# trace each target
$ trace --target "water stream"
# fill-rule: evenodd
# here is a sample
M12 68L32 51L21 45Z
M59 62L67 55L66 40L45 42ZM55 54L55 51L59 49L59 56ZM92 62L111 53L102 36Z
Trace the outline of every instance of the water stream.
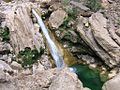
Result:
M37 12L37 10L32 9L32 13L34 14L38 21L38 25L39 24L46 39L48 44L48 46L50 50L50 52L54 60L57 67L57 68L61 68L65 66L66 63L68 67L69 66L70 66L69 69L72 72L76 73L78 76L78 77L82 82L85 88L86 87L87 87L91 89L92 90L101 90L103 83L101 80L98 71L97 73L90 69L89 68L87 65L79 64L75 64L77 60L74 60L74 58L71 53L64 49L63 48L60 43L54 40L55 39L53 35L53 38L51 39L50 35L51 35L48 31L43 22L39 14L39 12ZM64 57L64 61L63 59Z
M33 8L32 10L33 15L34 14L38 21L38 25L39 24L46 39L50 50L52 56L55 61L55 63L57 67L57 68L61 68L64 67L64 63L63 58L59 51L58 51L57 47L51 38L46 27L45 26L41 18L38 14Z

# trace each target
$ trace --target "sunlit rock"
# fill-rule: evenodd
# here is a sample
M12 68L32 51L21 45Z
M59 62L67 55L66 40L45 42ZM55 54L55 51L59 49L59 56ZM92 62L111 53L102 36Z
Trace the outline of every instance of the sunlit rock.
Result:
M57 29L63 22L66 17L67 17L67 13L63 10L61 9L57 9L59 10L54 11L51 15L49 19L49 25L53 28Z
M114 78L108 81L103 85L103 89L101 90L120 90L120 84L119 86L120 82L120 72L117 76L113 77Z

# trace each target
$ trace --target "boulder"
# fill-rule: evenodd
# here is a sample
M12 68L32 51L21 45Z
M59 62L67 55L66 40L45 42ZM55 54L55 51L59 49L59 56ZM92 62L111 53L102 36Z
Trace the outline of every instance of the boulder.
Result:
M120 90L120 84L119 86L120 82L120 73L112 79L108 81L103 85L103 89L101 90Z
M11 67L14 69L18 70L22 69L22 68L21 64L20 64L15 61L14 60L11 64Z
M64 69L66 70L62 70L52 82L49 88L49 90L90 90L88 89L83 88L83 85L82 84L78 79L76 75L76 74L73 73L68 71L69 70Z
M50 15L49 22L50 27L54 28L55 29L59 28L59 26L63 23L65 18L68 16L66 12L64 10L60 9L59 9L55 11Z

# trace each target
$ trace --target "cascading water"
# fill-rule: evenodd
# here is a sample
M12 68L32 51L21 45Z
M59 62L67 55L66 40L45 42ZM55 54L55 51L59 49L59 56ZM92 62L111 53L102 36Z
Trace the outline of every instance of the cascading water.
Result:
M80 64L76 64L69 67L69 69L70 71L77 74L79 79L83 82L83 86L86 87L92 88L90 89L92 90L101 90L103 83L100 79L99 73L97 73L92 70L88 68L88 66ZM51 38L50 37L48 31L45 26L41 18L37 12L33 9L32 8L32 13L34 14L38 21L38 23L40 26L44 35L45 35L46 40L47 40L50 51L52 56L55 61L57 68L60 68L61 70L62 66L63 68L65 64L64 63L63 58L59 51L58 50L57 46L55 44ZM65 58L64 59L65 61Z
M42 19L34 9L32 9L32 13L34 14L37 19L38 23L39 24L46 39L47 40L50 51L50 52L52 56L55 61L57 68L61 68L64 67L64 63L63 58L59 51L58 51L57 47L53 41L50 37L50 36L47 29L44 24L42 20Z

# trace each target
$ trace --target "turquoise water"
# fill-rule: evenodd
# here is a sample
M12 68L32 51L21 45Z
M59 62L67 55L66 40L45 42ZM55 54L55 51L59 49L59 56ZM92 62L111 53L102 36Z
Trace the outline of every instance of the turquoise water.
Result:
M102 90L102 87L103 83L100 78L99 72L91 69L86 65L81 64L78 64L71 66L74 70L74 71L78 76L78 77L81 81L82 82L84 87L88 87L89 88L92 90Z

